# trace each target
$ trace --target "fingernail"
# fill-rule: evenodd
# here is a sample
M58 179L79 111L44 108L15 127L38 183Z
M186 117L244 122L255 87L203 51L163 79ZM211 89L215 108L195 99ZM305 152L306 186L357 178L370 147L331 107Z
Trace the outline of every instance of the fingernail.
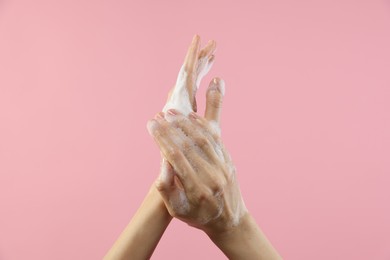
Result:
M192 112L189 114L189 116L191 119L195 119L195 121L198 117L198 115L196 113Z
M160 113L156 114L155 119L164 119L164 113L162 112L158 112Z
M215 87L224 97L225 93L225 82L220 78L214 78L213 81Z
M167 112L168 114L173 115L177 115L177 112L173 109L169 109Z

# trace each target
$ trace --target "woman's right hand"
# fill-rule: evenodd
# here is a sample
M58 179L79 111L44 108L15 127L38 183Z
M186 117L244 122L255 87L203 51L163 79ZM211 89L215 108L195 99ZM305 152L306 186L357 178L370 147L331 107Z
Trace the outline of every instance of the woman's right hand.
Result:
M193 112L187 117L176 110L170 110L166 113L160 113L153 119L148 122L148 130L157 143L163 155L169 163L164 164L160 176L156 182L156 186L159 191L170 214L194 227L201 229L211 236L217 233L227 232L239 224L242 217L248 212L242 198L236 176L235 168L228 153L223 146L220 135L219 120L224 90L224 82L216 77L210 84L206 98L206 111L204 119Z

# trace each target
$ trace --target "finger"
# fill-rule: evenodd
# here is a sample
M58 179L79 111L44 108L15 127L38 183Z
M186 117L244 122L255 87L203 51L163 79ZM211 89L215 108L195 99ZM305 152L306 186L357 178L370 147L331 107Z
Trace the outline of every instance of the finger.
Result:
M155 181L155 185L161 196L168 211L171 216L179 216L187 214L190 208L187 197L183 188L180 181L175 175L175 171L168 161L164 159L162 163L161 171L160 173L160 177Z
M191 112L188 116L184 116L179 110L173 109L169 109L165 115L165 120L171 124L174 128L178 129L180 133L183 138L184 143L187 141L194 142L195 139L201 139L206 137L205 133L210 133L216 142L220 140L219 131L215 131L213 124L204 118L199 116L195 112ZM215 142L211 139L210 139L211 145Z
M163 119L164 117L164 112L160 112L156 114L154 118L157 119Z
M219 158L221 160L225 162L227 162L227 157L224 155L223 150L223 144L221 138L221 131L219 125L214 121L207 121L207 120L203 118L198 116L196 113L193 112L189 114L189 116L190 120L201 129L203 133L212 145L214 149L215 153Z
M198 76L196 80L196 89L199 89L200 84L204 76L209 72L213 65L215 60L215 55L212 54L211 56L202 58L199 59L198 71L197 72Z
M174 171L171 165L163 157L161 165L160 174L157 180L155 181L155 185L157 189L160 193L165 203L169 203L169 194L174 188Z
M171 125L181 130L184 136L185 142L182 146L182 152L192 167L195 174L194 179L198 185L207 184L212 186L211 190L215 191L215 187L219 186L215 184L218 177L210 173L212 168L219 166L223 168L225 164L225 160L220 146L209 136L207 131L204 131L205 127L208 123L204 118L201 123L195 125L193 121L183 115L178 111L172 109L167 111L166 119L171 123Z
M199 35L195 35L193 38L192 42L187 52L184 63L184 67L187 73L193 73L195 68L196 68L199 52L200 46L200 37Z
M218 123L220 122L220 113L221 115L223 97L225 93L225 84L223 80L219 78L214 78L210 83L206 93L206 103L205 118L210 121L214 121Z
M200 50L199 55L199 59L204 58L202 57L207 57L211 55L215 52L216 48L216 42L214 40L210 40L202 50Z
M205 47L201 50L199 54L197 68L196 72L197 72L196 84L196 89L199 89L200 83L202 79L209 71L214 63L215 57L214 53L216 49L216 43L214 40L210 40Z
M184 135L183 152L186 157L190 163L194 166L202 168L202 164L209 161L214 162L217 160L217 155L215 151L217 144L211 139L207 136L204 130L206 126L195 124L189 118L185 117L176 110L168 110L167 115L167 120L171 122L173 126L181 130ZM199 160L199 159L196 155L197 153L204 160Z
M200 50L200 36L196 34L193 38L192 42L187 52L183 66L184 71L186 74L185 78L186 82L186 86L188 93L189 97L188 97L191 103L193 111L197 111L197 106L195 97L196 93L195 81L196 73L198 65L198 57Z
M161 168L160 170L160 174L156 184L158 189L161 190L167 190L173 187L174 185L174 170L173 168L168 161L164 158L162 158Z
M208 65L210 68L213 63L215 58L215 55L211 55L208 60L208 64L210 65Z
M199 115L194 112L191 112L188 117L188 118L192 120L194 124L198 125L202 130L203 128L203 132L209 134L214 142L218 143L221 142L221 131L218 122L214 121L210 121L204 117L200 117Z
M179 134L182 138L182 142L180 143L176 140L173 141L181 148L184 155L192 167L194 172L201 175L207 172L206 168L211 164L215 164L222 159L220 157L220 149L217 143L214 142L212 138L210 138L204 130L206 126L198 124L196 125L188 118L175 109L171 109L167 111L165 119L172 124L169 124L178 130ZM202 176L202 179L207 179L209 176ZM207 123L205 120L203 123Z
M184 142L180 132L169 125L169 123L164 120L155 120L153 119L148 121L147 128L149 132L153 137L160 149L163 155L172 166L175 171L185 190L192 190L196 182L193 181L195 175L191 165L183 154L181 146L182 146Z
M225 177L228 178L235 172L235 168L232 162L231 156L230 155L225 148L220 136L220 129L215 121L208 122L203 118L198 116L193 112L189 114L189 117L194 124L200 127L198 131L203 133L203 134L208 140L214 149L214 153L209 152L208 156L212 160L206 160L206 162L203 162L203 167L199 167L202 169L211 165L217 165L222 162L223 165L226 165L228 170L224 172ZM186 155L188 160L193 166L196 171L196 165L192 164L192 154Z
M183 190L184 190L183 185L176 175L176 173L172 166L163 156L162 151L161 154L162 157L161 162L161 167L159 177L156 182L156 185L162 186L157 188L166 190L176 188Z

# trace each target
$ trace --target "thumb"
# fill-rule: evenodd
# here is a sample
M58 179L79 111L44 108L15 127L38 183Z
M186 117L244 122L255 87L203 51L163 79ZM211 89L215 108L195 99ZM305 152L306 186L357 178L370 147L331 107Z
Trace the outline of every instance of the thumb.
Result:
M156 180L155 185L160 194L169 213L173 217L178 216L187 212L188 212L189 208L188 200L181 183L179 179L175 176L175 172L173 168L169 162L165 159L163 159L159 178Z
M206 93L206 101L205 118L209 121L216 121L218 124L220 120L220 113L221 115L223 97L225 93L225 84L223 80L217 77L210 82L210 83Z
M175 176L174 170L170 163L164 158L162 160L160 174L158 178L155 182L155 186L162 196L164 201L168 201L168 195L174 187L175 184L174 179L174 174Z
M174 174L175 176L174 170L170 163L164 158L162 158L161 168L159 178L157 179L157 183L156 183L158 190L162 189L166 189L174 185Z

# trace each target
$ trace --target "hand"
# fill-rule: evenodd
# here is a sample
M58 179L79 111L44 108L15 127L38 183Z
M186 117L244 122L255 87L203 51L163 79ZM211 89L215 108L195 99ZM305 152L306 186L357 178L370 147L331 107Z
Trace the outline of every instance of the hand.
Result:
M196 97L196 92L200 85L202 79L210 70L214 62L215 57L214 53L216 49L216 42L212 40L209 41L204 48L200 50L200 36L195 35L190 46L189 47L183 64L179 72L175 86L170 90L166 104L162 111L165 112L169 109L176 109L186 115L193 111L197 111Z
M200 50L200 37L196 34L192 40L191 44L188 49L184 62L179 72L175 86L170 90L166 104L162 111L166 112L170 109L175 109L186 115L193 111L197 112L196 93L197 89L198 89L202 79L208 72L211 68L213 64L215 56L214 54L216 47L216 42L212 40L209 41L204 48ZM218 96L214 97L210 96L208 101L216 103L208 106L209 107L216 106L219 108L220 104L219 103L222 99ZM163 155L161 154L162 159L161 164L161 171L173 168L168 164L170 163L165 160ZM219 109L214 110L210 109L205 113L219 113ZM214 115L217 120L220 115ZM220 90L224 90L224 88Z
M186 115L193 111L197 112L196 96L196 92L200 84L202 79L208 72L212 66L215 58L214 53L216 49L216 41L210 40L205 47L200 50L200 37L195 34L187 51L184 62L180 69L176 84L169 92L167 101L162 111L165 112L171 109L176 109ZM161 171L168 168L172 168L166 160L164 159L162 153ZM212 96L209 101L213 101ZM219 106L219 103L214 105ZM216 110L217 113L219 110Z
M176 110L170 110L166 113L160 113L153 119L148 122L148 130L158 144L163 155L169 163L164 164L159 178L156 182L156 186L159 191L170 214L193 226L203 230L210 235L228 231L238 225L247 211L241 196L234 167L229 155L223 146L220 136L219 119L224 89L224 82L216 78L211 83L207 92L207 97L205 119L192 112L188 117Z

